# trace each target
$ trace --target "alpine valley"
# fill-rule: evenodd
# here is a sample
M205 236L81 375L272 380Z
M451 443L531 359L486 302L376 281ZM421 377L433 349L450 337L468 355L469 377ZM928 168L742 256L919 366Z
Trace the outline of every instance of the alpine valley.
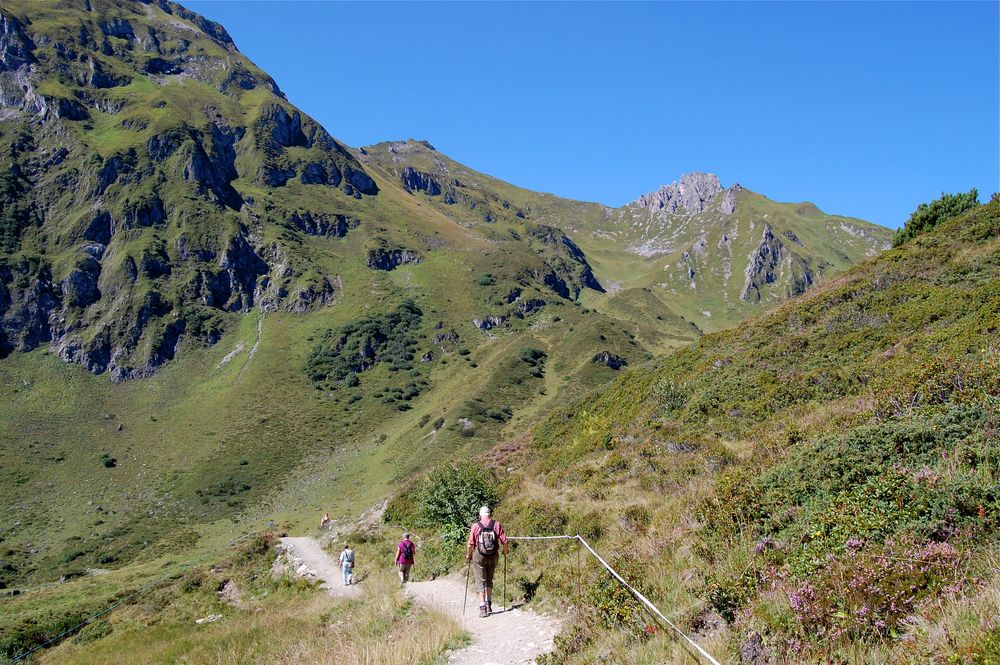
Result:
M308 531L326 509L347 524L391 498L385 517L435 526L407 496L419 496L423 473L483 457L498 480L512 527L589 534L641 578L677 619L725 654L759 664L783 657L768 635L808 642L768 599L813 572L817 587L840 574L819 559L856 535L873 549L909 532L868 516L857 534L846 527L855 491L902 499L918 468L969 490L956 515L982 515L980 538L996 538L997 449L975 437L996 425L995 376L977 369L997 360L998 281L996 203L974 209L969 224L890 250L892 230L800 203L781 203L707 173L690 173L619 208L530 191L480 173L413 139L349 147L287 100L277 83L241 54L224 28L168 0L0 1L0 469L0 648L0 660L16 657L118 600L123 606L35 656L44 662L126 662L140 639L187 645L188 651L148 650L150 662L298 662L281 640L227 659L212 655L212 639L187 635L192 618L220 604L215 584L236 580L251 599L226 605L232 624L251 634L254 618L306 617L319 600L308 587L263 587L258 568L273 561L271 533ZM586 638L566 627L552 662L621 662L633 648L648 662L674 662L682 653L671 635L647 631L634 615L611 616L601 590L575 603ZM559 607L572 592L554 550L519 550L523 594L541 607ZM871 456L908 471L843 487L822 475L852 455ZM855 653L891 654L904 628L882 631L838 634ZM657 575L647 575L655 543L681 546ZM387 621L373 641L405 629L407 608ZM935 463L958 440L973 458ZM945 304L964 298L979 318L961 318ZM920 408L914 432L888 431ZM254 547L233 553L229 542L250 532ZM337 621L317 618L296 639ZM445 573L455 551L433 553ZM878 430L907 452L898 461ZM747 563L756 542L770 559ZM820 658L807 645L794 652L803 659ZM934 345L918 340L917 328L937 337ZM380 543L374 526L359 542ZM657 534L648 525L677 524Z

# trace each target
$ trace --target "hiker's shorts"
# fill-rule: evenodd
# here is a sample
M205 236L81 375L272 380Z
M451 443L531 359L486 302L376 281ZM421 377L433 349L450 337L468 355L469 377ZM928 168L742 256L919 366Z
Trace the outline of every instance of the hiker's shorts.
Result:
M404 564L398 564L399 575L402 582L407 582L409 578L410 572L413 564Z
M473 554L473 558L472 562L476 581L476 587L479 592L483 592L486 589L492 589L494 574L499 558L499 552L489 556L483 556L477 549Z

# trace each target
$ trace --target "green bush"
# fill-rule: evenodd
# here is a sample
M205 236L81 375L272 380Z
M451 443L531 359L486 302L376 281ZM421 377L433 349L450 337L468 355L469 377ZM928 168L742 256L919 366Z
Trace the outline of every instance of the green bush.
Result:
M370 369L380 363L386 363L390 371L411 370L417 344L416 333L422 321L422 311L412 300L405 300L395 309L387 313L368 315L343 326L335 332L328 330L314 347L306 363L306 373L315 384L332 387L341 381L350 386L357 385L356 375Z
M20 198L24 189L21 179L10 170L0 170L0 253L7 253L14 252L20 244L20 237L23 230L30 223L28 211L22 203Z
M524 362L533 367L539 364L539 361L543 360L547 355L543 350L530 347L523 347L520 351L519 358Z
M587 586L587 598L591 606L595 609L600 623L606 628L623 630L635 636L641 635L646 622L646 613L642 606L623 585L602 567L595 567ZM632 550L627 550L613 557L609 563L627 581L642 592L642 581L646 576L639 558Z
M568 516L554 502L526 501L508 507L519 530L526 535L563 535L567 533Z
M498 479L494 473L473 462L464 462L441 466L432 471L419 482L414 492L414 499L421 524L440 528L444 531L460 532L457 538L464 538L464 531L477 517L479 508L484 504L494 508L499 502Z
M477 276L474 281L476 285L485 287L486 286L490 286L496 284L496 278L492 274L488 273L484 273Z
M74 642L80 644L84 644L98 640L111 634L113 630L111 623L104 619L100 619L89 624L82 629L74 638Z
M979 205L977 189L973 188L968 193L945 194L930 203L921 203L911 215L905 224L895 234L893 240L893 247L897 247L907 242L918 235L933 229L943 222L959 215Z

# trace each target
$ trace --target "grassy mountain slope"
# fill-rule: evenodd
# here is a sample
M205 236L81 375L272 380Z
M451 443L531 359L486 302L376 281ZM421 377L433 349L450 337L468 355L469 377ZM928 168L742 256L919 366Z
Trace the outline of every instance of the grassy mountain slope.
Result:
M287 101L274 81L240 54L223 28L169 2L123 2L0 2L0 421L0 462L10 481L0 485L0 588L25 592L3 601L0 642L9 653L67 620L195 557L219 557L228 538L273 522L299 530L323 510L351 516L389 494L431 463L469 457L522 432L554 406L609 381L621 370L768 306L793 290L779 271L791 245L773 246L775 279L760 283L761 301L719 307L721 291L690 289L663 268L662 257L644 258L628 250L632 241L609 209L523 190L467 169L413 141L351 150ZM810 213L794 228L809 250L793 250L833 272L880 246L883 229L851 248L823 231L837 219ZM735 219L741 216L788 216L787 208L739 191ZM454 172L462 187L439 176L438 162ZM722 270L705 255L697 271Z
M504 453L503 467L518 467L504 508L512 530L582 533L595 540L642 589L724 660L740 657L746 662L944 662L988 662L1000 652L996 567L1000 490L997 399L1000 391L1000 201L995 200L842 275L738 329L703 337L696 345L629 372L580 403L556 410L536 431L532 443ZM649 620L636 606L601 584L600 572L590 569L592 588L575 628L568 630L556 662L586 662L627 647L637 663L682 659L673 637L643 629ZM572 596L576 564L564 549L520 547L516 565L528 581L541 572L555 593Z
M736 185L724 190L714 176L694 173L618 209L525 190L475 171L446 157L424 141L397 141L368 146L357 157L369 168L381 168L388 177L398 179L411 193L471 228L487 228L523 218L563 229L584 250L607 297L586 296L600 311L634 310L645 326L660 327L663 320L681 316L707 331L720 330L809 287L890 246L890 231L861 220L826 214L810 203L790 204L775 202ZM637 303L663 302L648 313Z

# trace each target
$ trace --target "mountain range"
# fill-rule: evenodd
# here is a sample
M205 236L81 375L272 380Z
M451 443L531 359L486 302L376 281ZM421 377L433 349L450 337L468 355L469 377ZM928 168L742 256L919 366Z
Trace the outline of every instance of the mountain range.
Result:
M995 387L978 368L992 361L995 307L995 203L888 254L893 231L861 220L823 212L811 203L781 203L710 173L689 173L618 208L520 188L454 161L422 139L349 147L287 99L276 82L241 54L224 28L168 0L88 0L26 4L0 0L0 461L10 481L0 486L0 586L32 590L0 624L0 638L21 639L65 604L87 607L112 598L144 566L218 548L223 536L275 522L288 530L302 529L322 510L351 517L404 489L427 469L489 453L505 475L514 527L585 529L628 557L661 598L677 598L689 626L728 625L776 641L805 639L797 613L773 610L751 552L760 542L784 585L838 572L818 561L844 552L849 509L864 512L852 487L809 467L810 454L836 470L858 455L857 492L877 493L893 482L896 504L925 501L912 475L925 466L956 494L954 524L937 509L857 526L874 549L918 526L921 547L952 525L991 535L994 497L973 479L992 472L979 434L996 421L984 395ZM563 653L568 662L587 662L615 641L600 612L587 616L597 641ZM939 454L952 442L980 458L952 469L906 447L919 439ZM656 574L656 521L688 525L668 538L680 554ZM906 479L886 478L865 455L873 451L908 468ZM44 585L62 578L94 594L72 602ZM121 576L96 590L87 587L96 568ZM544 554L523 563L564 572ZM874 622L852 639L884 639ZM903 422L912 415L927 432L912 435ZM949 297L978 313L948 312ZM753 638L718 637L743 649ZM882 435L901 449L881 449Z

